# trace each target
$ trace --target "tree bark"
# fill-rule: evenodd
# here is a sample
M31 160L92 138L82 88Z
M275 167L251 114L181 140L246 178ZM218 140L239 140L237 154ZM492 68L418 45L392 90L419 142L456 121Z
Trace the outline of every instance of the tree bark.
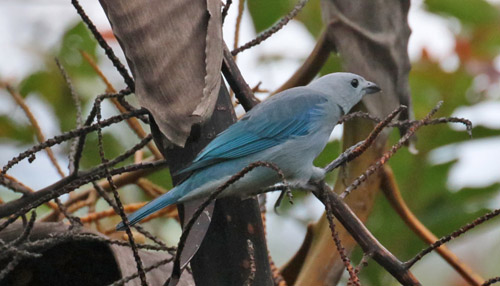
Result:
M199 249L191 261L193 276L197 285L215 286L232 285L243 285L250 282L254 285L273 285L269 262L266 242L257 199L242 200L238 198L224 198L216 201L211 223ZM154 123L152 125L152 130L155 140L161 151L168 160L171 174L187 166L202 149L219 133L235 122L236 118L228 92L225 86L221 86L214 113L210 120L202 126L194 126L185 148L167 148L164 139ZM174 184L181 182L185 177L173 175ZM181 218L185 215L183 206L178 206Z

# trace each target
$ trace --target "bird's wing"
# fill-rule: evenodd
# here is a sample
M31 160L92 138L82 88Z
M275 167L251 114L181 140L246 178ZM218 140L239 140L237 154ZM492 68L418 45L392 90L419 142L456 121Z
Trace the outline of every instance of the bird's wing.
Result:
M311 124L314 120L314 117L322 114L322 105L327 99L322 95L316 93L312 94L307 88L297 88L292 91L289 91L284 94L278 95L260 104L247 114L239 121L220 134L209 144L205 148L194 160L190 166L179 172L182 173L192 171L223 161L246 156L272 147L278 145L295 136L302 136L308 134Z

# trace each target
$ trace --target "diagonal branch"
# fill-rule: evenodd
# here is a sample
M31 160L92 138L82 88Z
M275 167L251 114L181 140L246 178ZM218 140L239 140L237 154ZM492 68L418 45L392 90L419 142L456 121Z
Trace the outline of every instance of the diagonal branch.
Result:
M373 164L364 172L353 181L344 191L340 196L343 200L347 196L354 190L362 184L367 178L378 170L402 147L406 144L419 128L425 125L425 122L429 121L431 117L438 111L442 104L442 100L421 120L417 121L409 127L407 131L391 149L385 152L379 160Z
M307 4L308 0L300 0L292 10L275 24L268 29L261 33L254 39L235 49L231 53L234 57L241 52L251 48L261 43L269 38L274 34L280 30L285 26L301 11L303 7ZM235 48L237 44L237 37L235 37ZM244 0L240 0L240 5L244 2Z
M124 80L127 85L131 91L135 91L135 83L133 79L125 67L120 61L112 49L107 43L97 29L78 2L78 0L72 0L71 2L77 12L80 16L82 20L87 26L92 33L99 44L104 51L108 58L113 64Z
M383 167L381 188L386 198L394 209L412 231L416 233L419 237L427 243L431 244L439 239L425 227L411 211L406 204L402 196L391 168L387 165ZM444 245L443 245L436 249L440 256L444 258L467 282L474 286L479 286L485 281L481 276L473 271L468 265L463 262L452 252Z
M25 113L32 126L34 127L36 136L39 143L45 142L45 137L39 125L37 120L26 103L21 95L16 91L15 91L13 87L8 84L7 83L6 88L8 92ZM46 147L45 150L53 166L54 166L61 177L65 177L67 175L63 171L56 159L54 154L50 147Z
M330 204L330 209L333 214L356 241L360 246L364 252L370 254L377 263L383 267L395 278L404 285L421 285L418 281L406 267L406 265L400 261L379 242L377 240L363 224L341 198L328 187L325 182L316 183L315 189L312 190L316 197L325 205ZM329 201L325 201L327 197Z
M83 57L90 65L106 85L106 92L112 94L116 93L116 89L112 85L100 69L95 62L85 51L80 51ZM136 134L140 139L144 139L147 135L147 134L142 127L139 122L137 118L132 117L126 120L128 125ZM163 157L156 146L155 146L153 142L149 142L147 146L152 153L156 159L162 159ZM127 109L121 104L117 98L111 98L112 102L115 106L122 114L127 112Z

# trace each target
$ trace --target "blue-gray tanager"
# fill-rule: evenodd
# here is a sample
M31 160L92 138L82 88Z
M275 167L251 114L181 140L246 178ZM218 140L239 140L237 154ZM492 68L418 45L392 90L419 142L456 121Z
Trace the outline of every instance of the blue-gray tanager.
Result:
M128 217L132 226L147 216L169 205L207 197L226 181L251 163L258 161L272 162L280 168L289 183L300 185L311 181L318 181L324 178L325 171L313 165L313 160L317 157L327 144L329 137L340 118L362 99L364 95L379 92L380 88L375 84L366 80L361 76L349 73L334 73L322 77L303 87L292 88L275 95L256 106L237 122L221 133L199 153L190 166L180 172L193 172L189 178L168 192L152 201ZM276 172L268 168L256 168L222 192L220 196L236 196L245 197L253 194L257 191L278 183L281 179ZM122 221L117 227L118 231L125 229Z

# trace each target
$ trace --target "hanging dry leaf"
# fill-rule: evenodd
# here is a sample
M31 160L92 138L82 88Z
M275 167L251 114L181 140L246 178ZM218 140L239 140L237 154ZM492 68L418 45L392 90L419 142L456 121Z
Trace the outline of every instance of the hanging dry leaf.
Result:
M369 112L382 118L384 117L401 104L408 106L408 111L402 113L401 119L407 119L411 103L408 78L411 67L407 51L408 40L411 32L407 22L407 17L410 1L392 0L351 1L347 0L321 0L323 20L327 28L328 38L342 57L344 70L359 74L370 80L375 82L382 88L382 92L374 95L365 97L363 101Z
M121 1L100 0L117 38L125 54L136 83L136 93L142 106L150 111L163 134L173 143L183 147L193 124L202 123L211 116L216 102L221 80L220 73L222 58L222 36L221 5L219 0L196 1L181 0Z

